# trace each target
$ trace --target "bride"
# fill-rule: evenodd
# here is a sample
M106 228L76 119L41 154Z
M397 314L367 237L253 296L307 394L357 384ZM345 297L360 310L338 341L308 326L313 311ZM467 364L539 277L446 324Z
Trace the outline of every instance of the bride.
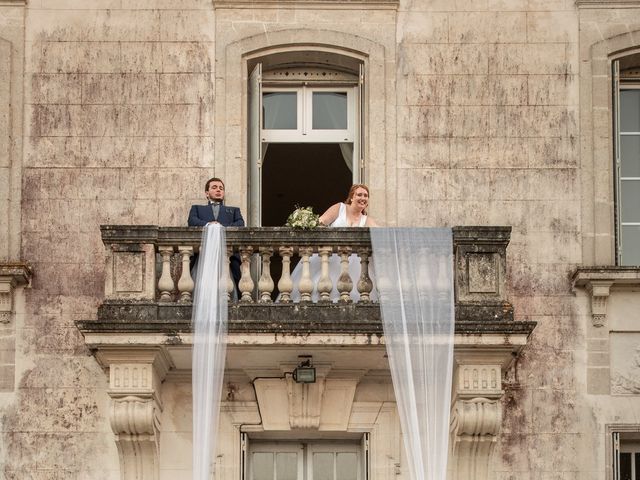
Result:
M369 204L369 188L363 184L356 184L351 186L347 198L344 202L337 203L330 207L320 218L321 224L331 227L377 227L377 223L367 214L367 208ZM329 275L333 283L333 287L330 297L331 301L336 302L340 296L337 290L337 282L340 275L340 257L336 254L332 254L329 260ZM349 256L349 272L354 286L351 295L352 301L357 301L359 296L357 285L360 274L360 258L355 253ZM317 303L319 296L316 287L321 274L321 261L318 254L313 254L309 260L310 273L314 288L312 295L312 301ZM290 276L293 282L293 289L291 293L292 302L299 302L301 298L298 287L302 274L302 264L300 261ZM370 298L375 301L377 297L375 289L371 293ZM371 277L371 263L369 271Z

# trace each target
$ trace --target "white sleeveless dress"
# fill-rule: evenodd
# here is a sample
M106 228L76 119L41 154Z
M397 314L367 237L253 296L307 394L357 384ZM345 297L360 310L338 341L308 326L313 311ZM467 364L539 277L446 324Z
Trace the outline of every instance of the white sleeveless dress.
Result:
M337 283L341 272L340 257L336 254L332 254L329 260L329 275L332 281L333 287L330 296L331 302L337 302L339 299L339 293L337 289ZM360 258L356 253L349 256L349 272L353 284L353 288L351 294L351 299L355 302L359 301L360 296L357 290L357 284L360 277ZM310 274L314 287L312 294L312 302L317 302L319 298L319 294L317 290L317 286L321 273L321 260L318 254L313 254L309 260ZM362 215L358 225L349 225L347 218L347 211L345 203L340 203L339 213L337 218L328 227L364 227L367 220L367 215ZM302 264L300 261L291 274L291 278L293 282L293 289L291 293L291 298L293 302L299 302L301 297L298 289L298 285L302 275ZM370 299L377 302L377 293L375 287L370 294ZM369 275L373 280L372 267L371 262L369 262Z

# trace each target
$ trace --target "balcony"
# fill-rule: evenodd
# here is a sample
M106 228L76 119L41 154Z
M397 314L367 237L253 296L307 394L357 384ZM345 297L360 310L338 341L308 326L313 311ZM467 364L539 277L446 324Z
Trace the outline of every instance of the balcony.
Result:
M326 229L302 231L285 228L226 228L228 251L239 255L242 260L239 301L229 300L229 333L307 333L332 332L382 335L379 304L371 300L323 302L273 300L276 287L282 292L291 292L289 268L283 268L284 275L273 278L270 265L277 259L287 266L292 259L317 253L326 259L332 252L346 257L354 252L363 264L361 279L350 279L346 287L339 284L344 298L353 283L364 298L371 291L372 283L367 273L371 255L370 229L362 228ZM173 335L190 332L191 326L191 304L194 286L189 267L190 258L199 251L202 229L150 226L109 226L100 228L106 250L105 299L98 311L97 321L78 322L83 333L152 332ZM513 322L513 307L505 297L506 250L510 235L510 227L454 227L453 232L455 263L455 295L456 333L465 334L491 333L500 334L528 334L534 326L528 322Z

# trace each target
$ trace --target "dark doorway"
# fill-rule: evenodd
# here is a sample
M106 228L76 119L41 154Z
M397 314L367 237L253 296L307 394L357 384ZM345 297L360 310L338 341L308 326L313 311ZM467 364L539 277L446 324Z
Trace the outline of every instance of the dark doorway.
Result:
M289 214L298 206L302 207L311 206L316 214L322 214L329 206L345 200L352 181L353 175L345 162L339 144L330 143L322 144L295 144L273 143L268 145L262 168L262 226L283 226Z

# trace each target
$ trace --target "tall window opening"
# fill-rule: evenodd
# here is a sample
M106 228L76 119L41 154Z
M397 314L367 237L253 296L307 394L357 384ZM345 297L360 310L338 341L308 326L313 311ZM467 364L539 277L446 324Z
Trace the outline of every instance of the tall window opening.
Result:
M614 480L640 480L640 431L625 431L621 432L613 432L613 476Z
M350 185L360 181L364 164L362 148L363 88L363 65L361 60L336 53L315 51L292 51L268 55L248 62L249 72L249 169L250 173L249 214L250 224L254 226L282 226L295 206L312 206L317 213L322 213L328 206L343 199Z
M613 61L615 128L616 212L617 264L622 265L640 265L640 54L636 54Z

